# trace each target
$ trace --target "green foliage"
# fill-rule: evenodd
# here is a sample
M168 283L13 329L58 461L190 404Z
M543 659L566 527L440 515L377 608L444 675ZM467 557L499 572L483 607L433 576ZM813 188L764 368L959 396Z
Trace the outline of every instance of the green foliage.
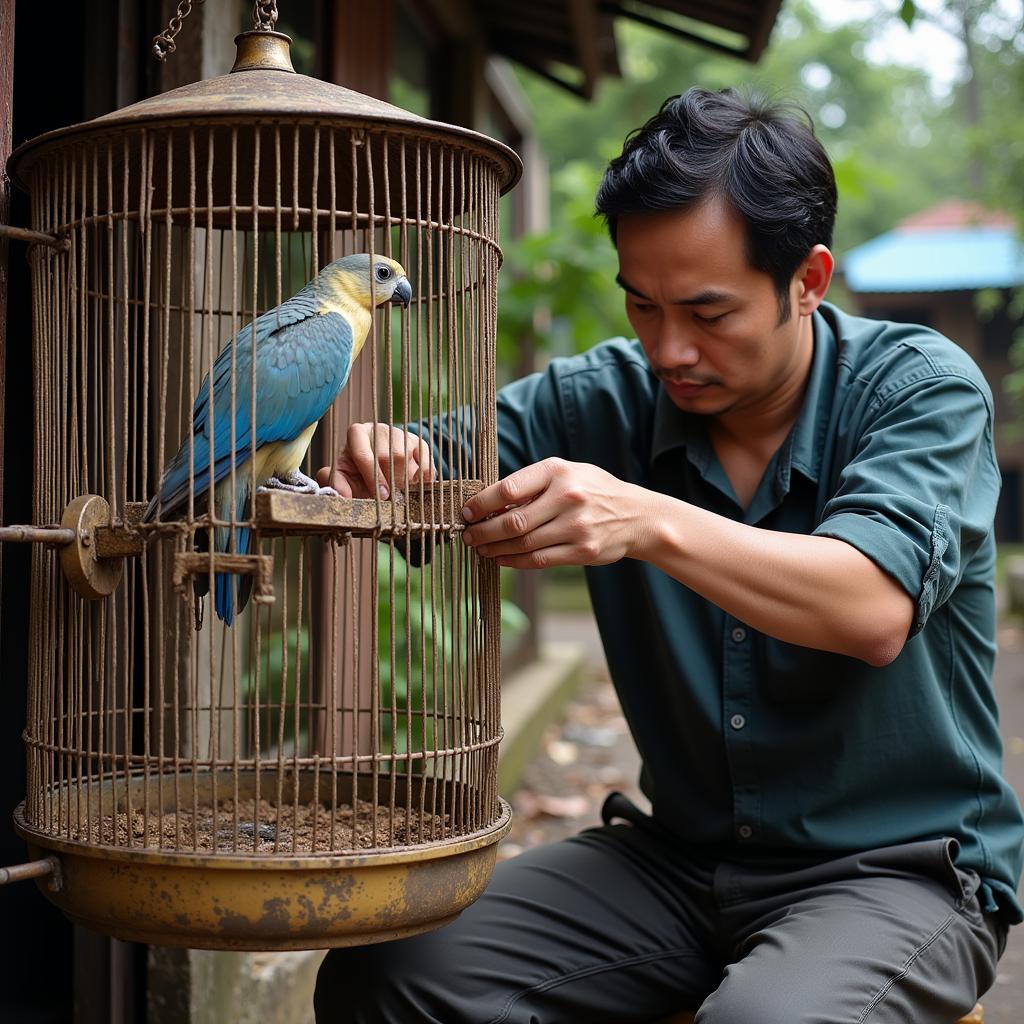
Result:
M524 337L554 354L585 349L601 339L628 331L620 291L614 283L617 260L603 223L593 217L593 196L608 160L620 151L627 135L654 114L665 99L695 85L711 88L736 87L798 102L813 116L818 133L833 159L841 198L834 247L838 254L892 227L899 219L962 191L969 150L956 128L957 116L951 101L933 96L926 73L909 67L875 66L867 56L871 40L885 25L885 18L826 27L806 0L786 0L770 44L759 65L753 65L629 22L616 28L624 79L603 81L595 99L587 104L524 70L519 77L531 101L540 142L553 169L550 231L511 243L501 278L498 357L509 368Z
M442 616L440 604L440 581L431 584L431 567L413 568L397 553L393 555L388 547L381 545L378 549L379 600L378 607L378 656L380 669L381 749L386 752L409 753L434 745L434 727L428 717L416 713L434 710L436 688L466 672L466 654L465 631L473 625L474 612L468 597L461 609L449 602ZM527 624L523 611L504 598L501 603L502 637L510 638L525 630ZM394 604L389 602L393 580ZM460 620L457 631L453 621L457 616Z
M603 222L594 216L593 199L602 171L585 160L574 160L552 175L551 197L559 212L558 224L549 231L522 237L508 245L503 273L498 332L499 360L512 365L521 339L535 333L549 351L566 353L585 350L602 338L629 331L620 292L613 284L618 264Z
M261 707L260 746L263 751L276 750L281 742L283 751L293 751L297 742L300 749L304 746L308 737L307 721L300 720L296 731L295 701L300 678L308 682L308 630L304 627L299 630L289 630L285 635L279 630L267 634L261 653L259 676L259 702ZM251 669L246 678L245 691L250 700L256 688L256 673ZM250 721L248 728L251 734L255 729L254 722Z
M377 547L379 589L377 642L379 667L380 749L384 752L412 753L434 744L434 730L431 721L420 713L433 711L435 688L466 670L465 630L473 624L474 612L468 597L460 611L449 601L442 615L440 581L431 586L430 567L411 568L397 552L393 558L387 545ZM258 687L261 710L261 748L274 750L283 736L283 750L304 749L308 739L307 723L300 720L297 733L294 706L299 679L303 681L303 694L309 678L309 631L304 627L284 635L278 630L268 635L261 653ZM526 616L513 602L501 599L501 636L511 640L528 628ZM245 691L251 697L258 685L252 669L246 678ZM453 629L453 618L461 614L460 633ZM390 599L392 579L394 586L394 605ZM397 714L390 714L393 701Z

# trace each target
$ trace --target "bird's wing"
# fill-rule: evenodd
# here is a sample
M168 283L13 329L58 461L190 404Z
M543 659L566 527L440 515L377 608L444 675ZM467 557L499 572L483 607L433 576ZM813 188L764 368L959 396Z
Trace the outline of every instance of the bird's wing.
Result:
M270 442L293 440L323 416L347 381L352 362L353 334L349 321L339 312L318 312L313 301L298 303L300 295L256 320L255 382L257 423L252 427L252 357L251 328L247 327L222 351L213 365L212 436L211 440L209 374L203 383L193 408L193 473L195 494L200 494L211 485L211 446L213 466L212 483L216 483L229 474L232 465L240 465L259 447ZM159 495L147 511L147 519L155 509L158 498L166 517L187 500L189 476L188 439L167 469ZM234 427L232 432L232 348L235 368Z
M252 381L251 374L253 349L251 338L255 326L257 358L257 385L260 366L260 351L275 335L289 327L306 322L319 315L319 307L314 293L307 287L280 305L266 312L257 318L254 325L247 325L219 354L212 367L214 400L213 405L215 420L223 417L225 408L230 412L231 404L230 385L234 352L236 407L240 409L243 401L250 403ZM193 430L196 434L205 433L211 411L210 394L210 372L204 377L193 407Z

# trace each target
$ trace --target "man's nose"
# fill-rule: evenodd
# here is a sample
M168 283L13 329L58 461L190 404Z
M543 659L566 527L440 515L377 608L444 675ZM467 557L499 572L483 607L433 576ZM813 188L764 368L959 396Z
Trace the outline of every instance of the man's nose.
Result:
M665 368L696 366L700 359L700 351L691 334L677 325L665 324L658 337L654 353L657 364Z

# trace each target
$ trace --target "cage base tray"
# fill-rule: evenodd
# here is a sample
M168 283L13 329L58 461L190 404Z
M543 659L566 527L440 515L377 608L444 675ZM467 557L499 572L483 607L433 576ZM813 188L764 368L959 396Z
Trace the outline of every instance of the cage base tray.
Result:
M45 879L39 879L40 891L78 925L124 940L167 946L244 951L281 951L361 945L392 940L428 931L448 923L483 893L496 861L497 843L511 827L511 809L502 801L497 822L472 834L429 844L345 854L288 855L199 853L95 845L49 836L26 824L23 803L15 812L15 828L28 845L32 859L55 854L61 864L61 888L51 892Z

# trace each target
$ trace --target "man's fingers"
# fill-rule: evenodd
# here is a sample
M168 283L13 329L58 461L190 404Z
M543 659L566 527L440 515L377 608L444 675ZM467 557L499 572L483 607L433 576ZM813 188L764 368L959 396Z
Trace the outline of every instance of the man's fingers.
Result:
M519 470L495 484L484 489L467 501L464 510L464 516L468 522L475 522L506 509L511 505L521 505L529 503L546 489L565 463L558 459L548 459Z
M352 477L355 473L354 467L349 463L343 452L338 458L333 466L323 466L315 474L316 481L320 487L332 487L341 497L352 497L354 493L352 485Z
M387 482L377 463L374 448L374 438L379 436L374 424L363 423L350 425L347 436L347 445L345 453L353 464L371 496L375 489L379 490L381 498L387 498L389 494ZM386 443L382 454L378 449L377 457L387 454Z
M515 555L509 554L498 556L494 560L497 564L503 567L528 570L533 570L549 568L555 566L580 564L577 550L571 545L563 544L545 547L527 553Z
M464 542L478 550L487 545L493 546L508 541L518 542L528 534L534 535L543 527L555 519L558 511L552 502L542 497L524 506L519 506L505 511L473 526L464 531L463 538ZM492 551L481 552L490 555Z
M340 471L335 471L331 478L330 486L334 488L338 493L338 495L344 498L350 498L354 496L354 490L351 484L349 477Z
M565 526L553 518L545 522L537 528L505 537L499 540L472 544L474 550L483 557L496 559L507 556L516 556L538 550L572 543L574 538L566 533ZM582 552L577 552L576 564L579 564L579 556Z
M413 452L413 458L417 465L418 475L426 482L432 482L435 477L435 470L433 460L432 452L429 445L421 439L415 438L417 442L417 446Z
M345 448L339 453L332 467L322 467L316 474L317 482L322 486L332 486L344 497L372 497L376 488L382 498L389 498L391 478L399 491L414 483L434 481L436 475L431 448L422 438L386 424L365 422L349 425Z

